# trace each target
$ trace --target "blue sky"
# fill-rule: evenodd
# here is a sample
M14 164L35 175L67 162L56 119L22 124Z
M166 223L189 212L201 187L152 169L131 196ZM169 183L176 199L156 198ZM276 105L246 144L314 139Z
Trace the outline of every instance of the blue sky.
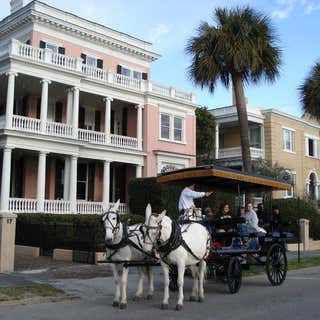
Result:
M297 88L309 72L311 67L320 56L320 43L319 39L320 19L320 0L257 0L253 1L225 0L129 0L42 0L47 3L63 10L69 11L80 16L153 43L152 50L163 55L160 59L152 64L152 79L158 82L197 93L197 103L212 108L231 104L231 92L219 85L213 94L195 87L188 78L186 69L190 62L190 58L185 54L184 49L188 38L195 34L196 29L202 20L210 22L215 7L229 7L239 5L249 5L267 14L271 17L280 39L280 45L283 50L283 61L280 78L273 85L262 83L245 87L245 93L249 100L249 104L255 107L270 108L276 108L299 116L302 111ZM2 9L0 15L1 19L9 13L9 0L0 0Z

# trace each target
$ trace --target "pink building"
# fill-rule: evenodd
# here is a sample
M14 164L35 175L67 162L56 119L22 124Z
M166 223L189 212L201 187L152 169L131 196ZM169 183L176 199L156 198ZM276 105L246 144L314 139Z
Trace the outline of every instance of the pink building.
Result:
M122 211L127 211L127 183L132 177L154 176L165 167L181 168L195 165L195 106L194 95L168 86L155 83L151 80L151 62L160 57L151 51L149 43L52 7L38 1L11 0L11 14L0 22L0 98L1 180L0 210L6 212L85 213L99 213L104 207L120 198Z

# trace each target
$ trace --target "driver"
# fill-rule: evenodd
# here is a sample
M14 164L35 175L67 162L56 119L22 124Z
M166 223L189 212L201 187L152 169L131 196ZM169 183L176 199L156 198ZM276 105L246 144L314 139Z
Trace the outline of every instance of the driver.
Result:
M182 191L180 195L179 201L179 205L178 206L180 215L184 215L185 210L191 209L196 207L195 206L193 200L199 198L206 197L210 196L213 192L199 192L195 191L195 183L191 183L185 187Z

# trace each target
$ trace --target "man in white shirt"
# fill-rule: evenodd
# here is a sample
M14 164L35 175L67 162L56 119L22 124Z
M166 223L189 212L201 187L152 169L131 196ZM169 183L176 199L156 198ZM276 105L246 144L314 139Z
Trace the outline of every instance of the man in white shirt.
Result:
M246 210L245 213L242 213L241 216L242 217L246 220L246 222L250 228L252 228L253 231L258 232L266 233L266 231L262 228L258 226L258 222L259 222L256 212L253 210L253 206L251 202L248 202L246 206Z
M195 186L194 182L184 188L181 193L180 196L179 200L179 204L178 206L180 214L183 214L185 210L195 207L193 200L199 198L206 197L210 196L213 192L200 192L194 191L195 187Z

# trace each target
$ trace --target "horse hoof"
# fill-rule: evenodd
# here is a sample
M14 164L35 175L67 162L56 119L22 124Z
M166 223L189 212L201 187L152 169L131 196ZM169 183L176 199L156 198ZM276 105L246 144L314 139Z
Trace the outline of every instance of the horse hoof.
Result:
M120 309L122 309L122 310L127 308L127 303L120 303Z
M182 304L177 304L175 309L178 311L180 311L182 308Z
M194 296L190 296L189 301L193 302L197 301L197 298Z
M119 307L119 305L120 305L118 301L114 301L112 305L114 307Z
M153 294L148 294L146 298L148 300L152 300L153 298Z
M162 311L163 310L167 310L168 308L168 304L162 303L161 306Z
M133 300L136 302L137 302L141 301L142 297L140 296L134 296Z
M199 297L198 301L199 303L203 303L204 301L204 297Z

